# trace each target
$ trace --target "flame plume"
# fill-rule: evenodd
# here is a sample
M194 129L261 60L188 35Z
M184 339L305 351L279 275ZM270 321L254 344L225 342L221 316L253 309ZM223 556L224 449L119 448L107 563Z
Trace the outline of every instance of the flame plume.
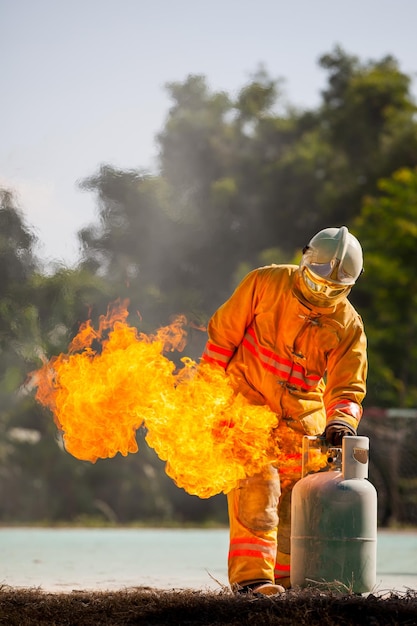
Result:
M31 376L36 389L36 400L52 411L56 425L62 433L66 450L78 459L95 462L100 458L112 458L119 452L123 455L137 452L136 432L142 425L147 429L146 440L162 460L166 461L166 472L177 484L191 494L206 498L221 492L226 493L236 486L239 480L262 470L267 463L281 459L280 447L291 438L280 426L277 438L277 416L266 407L252 406L240 395L236 396L223 369L206 364L198 365L186 356L182 360L183 367L177 372L173 362L165 356L164 352L183 349L186 343L185 318L181 315L169 326L159 329L153 336L140 333L126 322L128 311L127 301L115 303L100 319L97 331L90 320L81 325L78 333L69 346L68 353L53 357ZM300 463L300 450L291 445L291 458L286 457L286 466ZM96 342L101 350L92 348Z

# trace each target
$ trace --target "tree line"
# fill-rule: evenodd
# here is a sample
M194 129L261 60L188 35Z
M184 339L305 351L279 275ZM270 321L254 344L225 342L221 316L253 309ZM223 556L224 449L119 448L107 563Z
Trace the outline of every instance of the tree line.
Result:
M105 163L80 184L97 198L98 222L79 231L80 261L76 267L47 270L34 252L34 239L12 189L0 189L0 523L84 521L98 520L123 523L224 522L226 517L223 495L204 501L183 493L165 474L163 464L143 441L138 454L90 464L71 458L62 448L51 415L36 403L27 375L41 365L42 359L66 351L82 320L96 320L116 298L129 298L132 324L146 333L168 323L174 314L183 313L189 322L186 355L198 360L207 337L201 329L247 271L262 264L300 261L302 248L320 228L345 224L361 240L366 268L350 296L364 320L369 343L369 379L365 407L417 407L417 321L415 260L417 249L417 108L411 93L411 78L401 71L394 56L365 62L337 47L318 61L328 78L317 108L304 110L288 104L279 81L260 68L236 96L211 90L204 76L190 75L182 82L167 84L171 104L165 124L158 135L159 163L157 174L138 169L122 170ZM412 459L417 477L417 455Z

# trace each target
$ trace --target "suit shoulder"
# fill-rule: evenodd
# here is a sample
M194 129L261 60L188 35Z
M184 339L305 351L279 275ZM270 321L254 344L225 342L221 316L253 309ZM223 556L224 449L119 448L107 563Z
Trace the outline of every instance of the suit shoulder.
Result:
M352 303L347 299L343 302L343 313L345 318L350 321L352 325L357 327L364 328L364 324L362 318Z
M270 265L261 267L253 271L257 272L259 276L267 279L276 280L285 280L285 278L291 278L299 269L297 265L285 264L272 264Z

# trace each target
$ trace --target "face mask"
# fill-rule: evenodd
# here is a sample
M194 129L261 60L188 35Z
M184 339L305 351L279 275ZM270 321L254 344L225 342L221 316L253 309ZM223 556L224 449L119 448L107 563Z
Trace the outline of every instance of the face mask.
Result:
M342 299L347 296L351 289L351 285L343 285L335 283L319 276L312 272L309 267L305 266L302 269L302 278L307 292L305 296L311 304L318 306L325 307L331 306Z

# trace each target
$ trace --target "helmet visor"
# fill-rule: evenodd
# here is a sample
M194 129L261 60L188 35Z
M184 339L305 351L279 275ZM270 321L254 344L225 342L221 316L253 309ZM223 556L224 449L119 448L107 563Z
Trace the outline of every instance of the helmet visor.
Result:
M332 283L339 283L346 286L355 284L355 278L345 270L339 260L335 258L325 263L319 263L313 260L314 253L311 249L307 249L303 256L303 265L307 266L316 276L325 279Z

